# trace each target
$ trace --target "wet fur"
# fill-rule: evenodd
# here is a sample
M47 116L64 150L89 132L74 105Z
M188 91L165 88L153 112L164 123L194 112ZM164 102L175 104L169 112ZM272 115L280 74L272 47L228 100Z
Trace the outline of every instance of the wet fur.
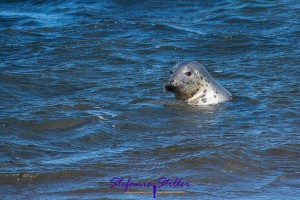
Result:
M165 86L167 89L175 94L176 98L183 100L189 104L200 105L214 104L222 102L231 100L232 94L220 85L220 84L215 81L209 73L199 62L195 61L187 61L176 64L173 68L171 76Z

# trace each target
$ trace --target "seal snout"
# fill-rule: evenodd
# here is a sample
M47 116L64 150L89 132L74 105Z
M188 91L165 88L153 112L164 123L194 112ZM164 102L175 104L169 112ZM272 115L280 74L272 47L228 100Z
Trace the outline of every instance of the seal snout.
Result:
M165 84L165 88L166 90L171 92L175 92L178 88L175 84L175 81L172 79L170 80Z

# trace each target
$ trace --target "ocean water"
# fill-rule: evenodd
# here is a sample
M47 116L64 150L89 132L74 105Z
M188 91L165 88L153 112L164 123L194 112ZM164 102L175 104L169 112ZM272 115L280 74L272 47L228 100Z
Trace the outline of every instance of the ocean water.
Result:
M153 199L154 195L158 199L300 199L300 93L299 89L300 71L300 0L271 1L266 0L174 1L85 1L81 0L57 1L28 0L24 1L2 1L0 8L0 199ZM176 99L171 93L164 95L163 86L168 79L170 70L177 61L196 60L202 63L215 79L235 96L232 101L210 106L190 106ZM112 178L122 178L123 183L153 183L148 187L131 186L125 193L126 184L113 186ZM160 178L170 179L169 184L175 180L187 183L183 187L176 183L159 187ZM153 184L157 186L155 193Z

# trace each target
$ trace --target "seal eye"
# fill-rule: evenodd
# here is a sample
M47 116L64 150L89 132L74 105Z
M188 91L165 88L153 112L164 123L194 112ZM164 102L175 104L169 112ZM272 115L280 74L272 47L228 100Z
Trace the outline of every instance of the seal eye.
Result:
M170 74L173 74L173 71L170 71Z
M190 75L193 73L189 72L184 73L188 76L192 76Z

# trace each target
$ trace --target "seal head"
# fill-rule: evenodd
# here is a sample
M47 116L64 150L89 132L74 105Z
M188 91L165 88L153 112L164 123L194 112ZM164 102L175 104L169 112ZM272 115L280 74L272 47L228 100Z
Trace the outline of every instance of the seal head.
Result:
M170 73L171 75L169 79L165 85L166 90L174 93L176 98L183 100L188 103L191 104L203 105L208 104L214 104L225 101L231 100L231 94L227 90L217 83L203 66L199 62L195 61L186 61L175 65Z

